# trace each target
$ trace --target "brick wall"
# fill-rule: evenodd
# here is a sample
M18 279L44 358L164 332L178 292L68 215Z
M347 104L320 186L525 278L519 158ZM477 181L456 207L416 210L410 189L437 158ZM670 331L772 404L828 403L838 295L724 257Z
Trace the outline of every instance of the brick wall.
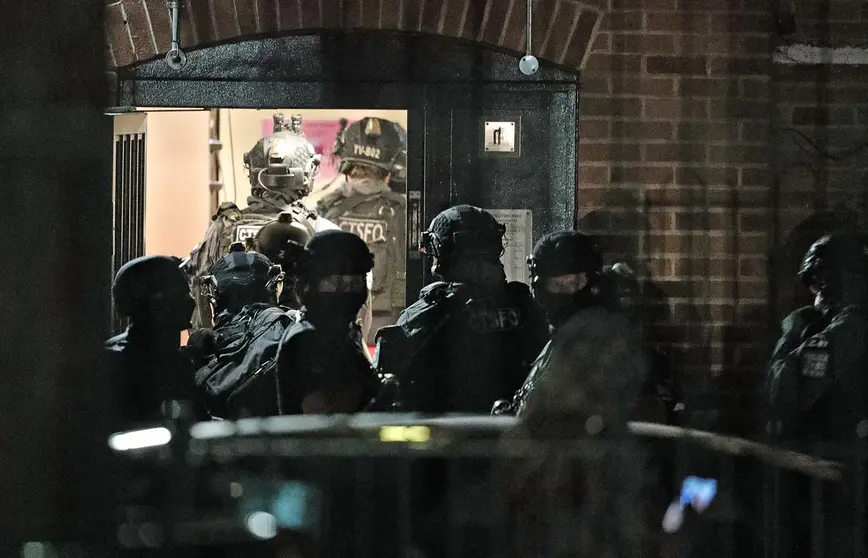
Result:
M858 221L866 202L868 151L834 164L817 155L793 129L841 149L867 136L868 112L868 101L868 71L864 68L801 67L772 64L771 51L778 41L769 2L750 0L601 0L596 4L606 11L583 76L580 106L580 183L577 201L580 227L599 234L614 258L632 262L645 277L654 311L648 338L669 350L691 391L742 393L754 388L777 330L771 331L780 316L805 299L793 280L796 264L813 237L804 222L810 218L826 224L821 212L835 207L837 221ZM834 43L868 37L868 14L864 3L842 0L825 14L814 1L797 6L797 39L823 38Z
M846 150L868 135L868 71L863 67L800 66L772 64L771 51L778 43L770 0L535 0L534 52L542 59L574 69L583 68L581 81L578 214L580 227L600 235L613 258L631 262L645 276L654 312L648 339L669 350L691 392L734 393L738 402L756 385L782 315L808 299L793 277L799 259L811 241L832 226L864 223L868 205L868 157L861 151L835 162L817 153ZM261 34L373 29L442 34L520 53L524 47L525 1L519 0L187 0L183 14L180 40L186 50L224 41L248 39ZM169 47L169 22L163 0L122 0L106 5L110 65L120 67L165 54ZM841 45L868 39L868 8L862 0L795 0L796 32L788 39Z
M186 0L181 11L180 41L183 49L188 50L222 42L252 39L260 35L280 33L313 33L323 30L380 30L435 34L483 43L487 46L523 53L527 12L525 0ZM116 0L106 5L106 35L109 67L121 67L163 55L170 49L171 27L165 0ZM600 18L600 10L576 0L534 0L536 17L533 22L533 49L535 56L577 70L585 59L594 32Z

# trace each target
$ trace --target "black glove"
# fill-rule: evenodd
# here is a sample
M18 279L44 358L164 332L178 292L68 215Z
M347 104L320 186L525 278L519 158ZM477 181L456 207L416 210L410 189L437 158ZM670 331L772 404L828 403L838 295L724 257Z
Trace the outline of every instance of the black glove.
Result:
M397 379L391 374L382 374L379 378L379 388L378 392L364 408L364 412L399 412L401 407L400 400L400 385Z

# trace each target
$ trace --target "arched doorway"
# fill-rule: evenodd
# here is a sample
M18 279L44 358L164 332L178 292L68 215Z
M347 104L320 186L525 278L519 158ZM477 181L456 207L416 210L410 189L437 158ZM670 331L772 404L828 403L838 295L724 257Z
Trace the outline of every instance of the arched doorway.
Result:
M519 72L517 55L476 42L434 35L381 32L333 32L265 37L204 47L187 52L187 64L175 71L160 57L117 69L116 100L121 107L200 107L407 110L408 137L407 298L412 301L429 277L417 248L420 233L435 214L454 203L468 203L499 211L517 223L505 261L511 279L525 280L524 257L532 242L547 231L573 227L575 214L578 79L576 69L544 61L538 73L530 77ZM499 128L512 134L511 145L502 151L487 145ZM564 61L567 50L554 58Z

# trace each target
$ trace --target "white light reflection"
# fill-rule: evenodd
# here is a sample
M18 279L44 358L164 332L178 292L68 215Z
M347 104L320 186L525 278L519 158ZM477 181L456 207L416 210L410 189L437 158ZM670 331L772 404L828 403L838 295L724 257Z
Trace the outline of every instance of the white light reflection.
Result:
M429 441L430 437L430 429L425 426L382 426L379 431L379 437L381 442L410 442L423 443Z
M252 513L246 517L246 525L249 532L254 536L260 539L269 539L274 538L277 534L277 520L275 516L269 513L260 511Z
M57 558L57 553L53 545L49 543L37 542L28 542L23 545L21 549L21 558Z
M109 447L116 451L126 451L136 449L159 446L167 444L171 439L171 432L165 427L156 428L126 432L114 434L109 438Z

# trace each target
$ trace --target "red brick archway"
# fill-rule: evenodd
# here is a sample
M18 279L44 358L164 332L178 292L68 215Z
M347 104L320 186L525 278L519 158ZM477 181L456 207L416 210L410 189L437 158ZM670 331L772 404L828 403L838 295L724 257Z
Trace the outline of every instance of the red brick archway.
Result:
M362 31L376 30L431 34L477 42L488 47L523 53L525 46L526 0L184 0L180 36L182 49L188 51L218 43L248 40L264 35L285 34L306 34L333 30ZM544 61L575 71L583 67L602 17L600 9L574 0L534 0L532 47L535 55ZM117 68L165 55L170 50L171 24L165 0L121 0L106 5L109 66Z

